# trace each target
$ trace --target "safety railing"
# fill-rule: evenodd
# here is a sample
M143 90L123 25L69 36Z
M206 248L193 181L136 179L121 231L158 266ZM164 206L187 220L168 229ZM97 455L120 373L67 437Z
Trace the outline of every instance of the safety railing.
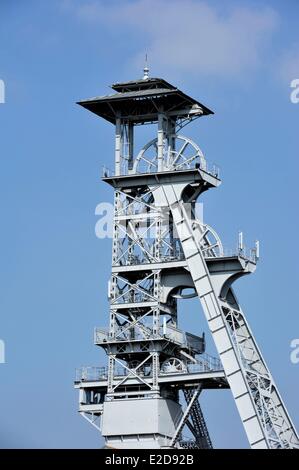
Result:
M76 382L87 381L94 381L105 380L107 377L107 368L105 367L101 367L87 366L85 367L77 368L76 371L75 376L75 380Z
M96 327L94 330L94 344L102 344L109 341L113 342L114 341L120 342L121 341L131 341L153 339L166 339L174 342L178 344L183 348L191 349L198 353L204 352L204 338L202 337L191 334L170 325L166 325L160 326L158 334L153 334L151 329L145 326L144 326L142 331L138 328L133 328L133 335L132 330L129 326L126 328L116 330L114 337L109 337L109 328Z
M239 249L230 249L224 248L223 253L223 257L238 257L251 261L255 263L259 260L259 256L258 252L256 248L246 249L247 248Z
M190 168L181 168L181 171L188 170L200 169L218 179L220 179L220 168L215 164L213 164L209 165L206 161L204 165L203 164L199 167L195 166ZM102 173L102 178L107 178L111 177L116 176L115 170L103 165L101 175ZM119 176L132 175L127 169L128 168L122 168L122 169ZM143 172L137 171L136 170L136 174L144 174ZM179 169L175 171L180 171L180 169ZM168 170L163 170L166 171L170 171Z
M102 328L96 327L94 330L94 343L97 344L105 342L107 342L109 338L109 329L107 328Z
M119 259L114 265L115 266L131 266L147 264L151 264L154 262L160 263L176 261L181 261L185 259L185 258L184 254L182 250L177 250L172 253L168 254L161 254L158 261L152 261L152 263L149 263L149 258L144 255L132 255L125 257Z
M187 367L189 373L203 372L212 371L222 371L223 369L221 361L219 359L212 356L206 353L200 355L197 359L197 363L188 363Z
M220 360L207 354L201 354L197 360L197 363L186 363L186 369L179 372L181 374L187 374L213 372L221 372L223 368ZM107 367L101 367L85 366L87 367L76 368L75 381L78 382L96 381L107 380L108 375L108 371ZM114 375L115 378L119 377L119 378L128 376L130 372L127 368L119 366L115 368ZM138 373L146 377L152 377L150 366L146 365L142 369L138 369ZM175 372L161 372L161 376L171 375Z

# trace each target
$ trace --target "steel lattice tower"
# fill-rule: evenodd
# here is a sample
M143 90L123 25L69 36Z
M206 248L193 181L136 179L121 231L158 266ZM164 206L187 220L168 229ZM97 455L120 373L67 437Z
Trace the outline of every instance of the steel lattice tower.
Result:
M212 444L198 399L202 390L230 388L251 447L256 448L299 448L299 443L297 434L232 288L235 280L254 271L259 254L258 243L247 255L244 249L241 234L237 253L228 255L224 252L220 239L214 230L197 217L194 204L204 191L218 187L221 182L217 170L209 168L203 154L197 144L180 134L182 127L201 116L213 114L208 108L162 79L150 78L146 67L143 79L113 85L114 94L78 102L85 108L115 125L115 168L113 172L104 171L103 180L115 189L112 253L112 273L109 285L110 320L108 329L95 328L95 343L104 349L108 357L108 367L97 368L89 367L78 369L75 385L79 390L79 412L100 431L108 447L121 448L211 448ZM178 329L177 299L197 295L219 355L219 360L205 354L205 338ZM157 123L157 135L136 154L134 147L134 126ZM183 437L185 428L189 429L193 439Z

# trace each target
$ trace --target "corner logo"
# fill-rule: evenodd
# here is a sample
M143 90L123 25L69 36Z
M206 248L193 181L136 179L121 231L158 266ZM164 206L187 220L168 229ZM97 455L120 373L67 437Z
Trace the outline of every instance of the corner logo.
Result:
M0 104L4 104L5 102L5 84L3 80L1 78L0 81Z

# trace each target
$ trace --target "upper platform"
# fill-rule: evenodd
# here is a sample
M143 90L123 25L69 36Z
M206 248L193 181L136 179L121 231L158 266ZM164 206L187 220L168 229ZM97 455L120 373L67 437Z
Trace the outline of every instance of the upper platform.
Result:
M116 92L109 95L96 97L80 101L76 103L112 123L115 124L117 116L136 124L141 123L155 122L158 118L158 112L163 112L174 116L185 117L207 115L214 113L204 105L161 78L147 78L126 82L113 84L111 88Z
M150 186L154 186L164 184L178 183L193 184L197 183L201 185L201 193L212 187L217 187L221 184L221 180L215 173L202 170L201 168L191 168L187 169L174 171L167 171L152 173L140 173L125 175L110 175L109 170L105 169L104 168L102 180L117 189L126 188Z

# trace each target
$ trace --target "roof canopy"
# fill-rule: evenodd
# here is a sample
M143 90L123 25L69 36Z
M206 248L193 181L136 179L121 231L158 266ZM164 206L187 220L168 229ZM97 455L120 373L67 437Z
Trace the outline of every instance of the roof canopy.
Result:
M136 123L156 122L159 110L171 116L186 117L192 115L204 115L213 114L213 112L199 102L185 94L177 88L160 78L149 78L133 81L113 84L111 88L117 92L115 94L97 97L77 102L83 107L103 118L115 124L116 118L119 116L126 120Z

